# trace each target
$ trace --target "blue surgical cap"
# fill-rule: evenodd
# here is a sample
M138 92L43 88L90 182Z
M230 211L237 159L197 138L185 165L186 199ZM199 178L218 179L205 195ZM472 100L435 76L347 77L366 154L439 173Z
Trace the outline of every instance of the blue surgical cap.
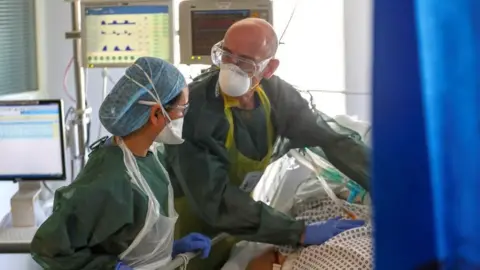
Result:
M107 131L116 136L126 136L137 130L147 123L150 114L151 106L140 104L139 101L156 101L153 97L158 95L162 106L164 106L178 96L186 86L186 82L184 77L178 69L171 64L159 58L147 57L143 57L138 59L132 66L127 69L124 76L122 76L102 103L99 112L100 121ZM151 79L153 86L150 82L147 76Z

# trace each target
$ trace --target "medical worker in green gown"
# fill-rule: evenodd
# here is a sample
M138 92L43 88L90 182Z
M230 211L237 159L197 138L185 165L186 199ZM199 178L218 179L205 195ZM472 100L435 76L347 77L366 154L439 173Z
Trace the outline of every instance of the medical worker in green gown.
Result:
M100 107L99 116L102 125L114 136L97 144L90 156L88 162L71 185L60 189L56 192L53 213L38 230L31 245L32 257L45 269L59 270L104 269L139 269L154 270L168 263L175 254L191 251L201 250L203 257L207 256L210 248L210 239L200 234L191 234L177 241L173 240L174 227L178 216L173 206L173 192L169 177L164 167L164 158L158 148L165 144L179 144L183 142L182 135L183 118L188 107L189 96L184 77L174 66L160 59L145 57L137 60L113 88Z
M297 90L288 83L273 75L280 63L275 57L278 41L272 26L263 20L250 18L237 22L230 27L223 40L212 47L212 58L218 69L202 75L189 84L191 109L185 118L183 134L186 143L167 147L167 156L171 162L177 185L181 188L183 197L175 201L180 216L176 232L177 238L195 230L213 236L223 231L236 237L214 246L210 258L195 266L191 261L192 269L218 269L228 256L230 246L238 239L284 245L305 245L320 244L346 229L362 225L364 221L331 220L325 223L305 227L304 223L276 211L262 202L253 201L250 194L271 160L274 143L278 137L288 138L292 148L320 146L332 164L368 190L370 163L367 149L355 140L335 133L320 116L314 114ZM316 68L313 62L310 67L297 68Z

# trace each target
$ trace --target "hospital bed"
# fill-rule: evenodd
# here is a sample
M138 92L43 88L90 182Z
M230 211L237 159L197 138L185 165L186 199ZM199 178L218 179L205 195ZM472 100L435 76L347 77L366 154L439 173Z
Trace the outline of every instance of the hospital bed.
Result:
M166 265L158 269L159 270L169 270L180 269L185 268L188 264L189 261L193 259L199 255L199 253L195 253L189 252L188 253L184 253L177 256L170 262ZM211 242L212 246L218 243L228 237L228 234L224 234L222 233L213 238Z

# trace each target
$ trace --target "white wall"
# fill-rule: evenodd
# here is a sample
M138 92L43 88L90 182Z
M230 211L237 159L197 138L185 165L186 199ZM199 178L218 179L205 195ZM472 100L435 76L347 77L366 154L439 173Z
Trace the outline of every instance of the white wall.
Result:
M372 0L345 0L344 10L345 8L345 42L346 54L345 58L346 64L346 90L349 92L355 92L355 95L347 95L346 108L347 106L347 114L352 115L357 115L361 120L371 121L371 69L372 47L372 25L373 7Z

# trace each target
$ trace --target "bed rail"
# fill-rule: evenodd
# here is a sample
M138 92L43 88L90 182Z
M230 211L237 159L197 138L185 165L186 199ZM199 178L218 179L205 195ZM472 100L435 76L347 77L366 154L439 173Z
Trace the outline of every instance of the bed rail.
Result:
M197 252L197 253L190 252L186 253L184 253L177 256L170 262L166 265L156 270L170 270L181 269L185 269L188 264L188 262L196 257L201 253ZM213 246L227 237L228 237L228 234L222 233L212 239L211 244Z

